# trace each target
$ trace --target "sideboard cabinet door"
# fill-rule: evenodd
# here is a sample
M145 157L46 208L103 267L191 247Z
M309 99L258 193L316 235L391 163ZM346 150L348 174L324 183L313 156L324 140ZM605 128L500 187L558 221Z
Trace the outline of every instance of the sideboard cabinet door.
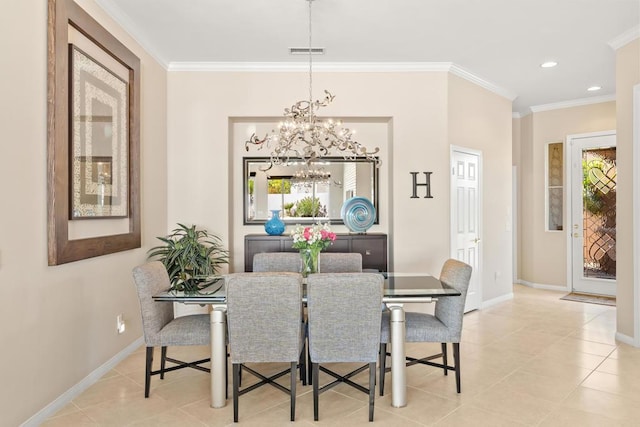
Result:
M387 272L387 240L386 236L377 235L370 238L362 238L363 236L353 236L351 247L351 252L357 252L362 254L363 264L363 271L368 269Z

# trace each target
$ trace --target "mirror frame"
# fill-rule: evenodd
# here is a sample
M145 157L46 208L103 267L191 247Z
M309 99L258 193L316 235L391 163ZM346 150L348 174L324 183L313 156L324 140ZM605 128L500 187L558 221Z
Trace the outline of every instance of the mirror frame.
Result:
M249 208L248 204L249 196L248 190L249 170L249 163L255 163L262 162L266 165L270 164L270 157L243 157L243 225L264 225L269 218L263 219L248 219L248 214ZM374 162L360 157L350 159L341 157L323 157L317 161L323 162L342 163L370 163L372 168L373 176L373 199L371 201L375 209L376 215L374 224L379 224L379 169ZM295 219L281 218L286 224L311 224L319 221L328 222L331 224L344 224L342 218L325 218L303 217L296 217Z

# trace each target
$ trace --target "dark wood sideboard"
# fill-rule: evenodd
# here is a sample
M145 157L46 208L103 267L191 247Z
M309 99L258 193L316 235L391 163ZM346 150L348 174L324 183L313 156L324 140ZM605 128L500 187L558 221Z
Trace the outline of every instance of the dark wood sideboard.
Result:
M355 234L338 233L335 242L324 251L329 252L356 252L362 254L363 262L363 269L384 272L388 271L387 250L387 234L379 233ZM292 248L292 238L288 235L273 236L264 234L249 234L245 236L244 249L244 254L245 258L244 267L245 272L252 272L252 267L254 254L264 252L296 252L299 250Z

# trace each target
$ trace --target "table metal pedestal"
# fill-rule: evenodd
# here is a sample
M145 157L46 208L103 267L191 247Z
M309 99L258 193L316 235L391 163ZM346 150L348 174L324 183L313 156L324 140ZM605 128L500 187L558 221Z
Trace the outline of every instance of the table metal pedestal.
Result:
M405 313L402 305L394 305L389 307L390 311L391 355L392 403L392 407L403 407L407 405L406 388L405 335Z
M226 404L226 385L227 369L226 344L226 307L214 307L210 313L211 331L211 408L223 408Z

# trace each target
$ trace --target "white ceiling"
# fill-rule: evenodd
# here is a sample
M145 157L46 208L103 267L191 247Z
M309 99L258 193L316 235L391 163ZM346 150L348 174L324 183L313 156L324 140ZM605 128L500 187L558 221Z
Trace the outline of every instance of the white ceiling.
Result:
M314 0L313 5L313 46L326 48L326 55L314 57L314 64L329 65L364 63L372 70L384 66L401 69L444 62L452 63L502 94L515 98L513 111L524 115L534 106L615 95L615 51L612 47L636 37L640 32L640 0ZM289 47L308 47L308 1L299 0L96 0L99 4L154 56L170 69L193 62L212 67L219 63L256 67L257 63L306 63L306 57L289 55ZM543 69L538 65L551 58L560 64L553 69ZM586 92L587 86L602 86L599 92Z

